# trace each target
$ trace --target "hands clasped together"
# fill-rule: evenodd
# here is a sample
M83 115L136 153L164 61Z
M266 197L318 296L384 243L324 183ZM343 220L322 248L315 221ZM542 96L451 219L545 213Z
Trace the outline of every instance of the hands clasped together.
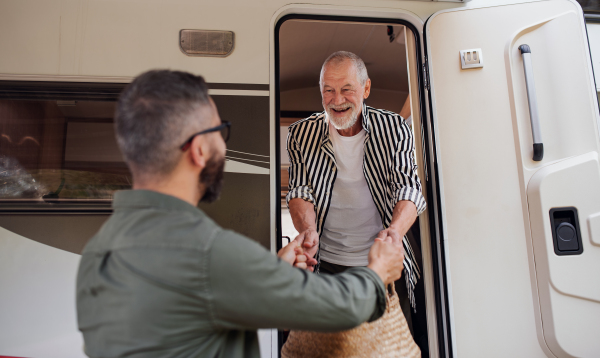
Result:
M404 250L402 242L402 236L398 231L391 229L387 229L380 232L369 252L368 259L368 268L372 269L382 280L386 285L399 279L403 271ZM315 230L310 229L301 233L285 247L278 252L278 257L296 267L313 271L317 261L314 257L318 249L319 236Z

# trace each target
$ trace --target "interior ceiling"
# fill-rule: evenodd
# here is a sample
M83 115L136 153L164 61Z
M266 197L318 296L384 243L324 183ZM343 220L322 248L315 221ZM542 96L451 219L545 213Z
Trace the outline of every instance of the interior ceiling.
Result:
M285 91L318 86L320 69L325 59L334 52L342 50L353 52L364 60L374 89L408 92L408 81L405 48L404 43L404 26L398 25L394 26L394 34L400 34L399 39L390 42L386 25L298 20L289 20L282 25L280 31L280 78L281 90Z

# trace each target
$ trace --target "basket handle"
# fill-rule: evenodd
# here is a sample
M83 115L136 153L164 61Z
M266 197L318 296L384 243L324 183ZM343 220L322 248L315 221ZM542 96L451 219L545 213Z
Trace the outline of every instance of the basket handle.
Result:
M393 282L389 284L388 283L387 288L388 294L392 295L395 291L395 283Z

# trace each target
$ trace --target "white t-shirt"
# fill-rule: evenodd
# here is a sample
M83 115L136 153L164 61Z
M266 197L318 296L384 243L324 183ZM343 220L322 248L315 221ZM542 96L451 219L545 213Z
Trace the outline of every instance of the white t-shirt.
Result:
M371 195L363 172L364 142L366 134L364 130L352 137L341 136L335 129L330 126L330 136L336 161L337 173L332 192L331 203L323 229L321 240L321 260L335 264L346 266L366 266L368 262L368 253L377 235L383 228L381 218Z

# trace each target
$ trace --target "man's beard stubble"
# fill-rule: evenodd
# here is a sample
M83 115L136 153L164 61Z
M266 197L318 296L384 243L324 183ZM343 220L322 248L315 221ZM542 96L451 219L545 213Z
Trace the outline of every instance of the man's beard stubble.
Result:
M200 183L205 186L206 190L200 201L200 202L211 203L215 201L219 198L223 185L223 181L225 158L223 157L219 159L213 157L207 161L207 163L199 178Z
M359 117L360 112L354 104L350 103L346 103L337 106L331 104L326 106L326 112L329 119L334 127L338 130L344 130L350 128L355 124ZM346 115L342 117L339 121L330 114L335 110L345 109L350 108Z

